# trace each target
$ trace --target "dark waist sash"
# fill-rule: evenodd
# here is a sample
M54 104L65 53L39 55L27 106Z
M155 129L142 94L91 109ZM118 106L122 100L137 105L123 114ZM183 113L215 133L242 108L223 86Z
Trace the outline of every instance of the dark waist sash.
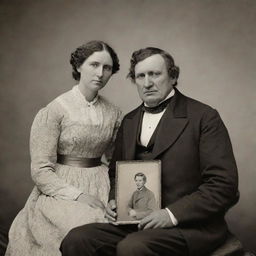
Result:
M57 154L57 163L70 166L78 167L83 168L87 168L99 166L101 165L101 158L92 158L74 157L75 156Z

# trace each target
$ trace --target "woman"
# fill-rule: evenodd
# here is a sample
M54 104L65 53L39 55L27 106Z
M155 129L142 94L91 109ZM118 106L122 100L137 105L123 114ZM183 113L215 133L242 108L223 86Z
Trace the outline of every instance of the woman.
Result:
M108 169L100 160L104 152L108 158L111 153L114 138L120 123L121 112L104 98L98 95L98 91L104 87L112 75L119 70L119 60L113 49L105 43L100 41L92 41L79 47L72 53L70 62L73 68L73 78L79 82L73 89L59 96L39 112L36 116L31 129L30 145L31 159L31 170L32 178L36 185L28 199L25 206L16 217L9 232L9 242L6 255L26 256L31 255L55 256L60 255L59 247L62 240L69 230L77 226L93 222L104 222L104 209L108 200L109 184Z

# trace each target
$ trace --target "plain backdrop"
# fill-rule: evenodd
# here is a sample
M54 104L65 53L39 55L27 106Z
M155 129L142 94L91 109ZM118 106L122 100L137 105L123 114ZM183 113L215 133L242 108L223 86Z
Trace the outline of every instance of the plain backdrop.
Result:
M120 57L121 70L113 77L102 93L126 113L141 103L135 88L126 77L128 71L130 56L133 51L146 46L155 46L166 50L172 54L181 70L178 88L184 94L209 104L218 110L229 131L239 170L240 181L239 186L241 195L239 203L229 211L226 218L232 231L243 243L245 248L256 251L255 237L256 233L256 181L255 166L256 140L255 136L256 118L256 91L255 87L256 75L255 69L256 65L256 0L250 0L120 0L11 0L0 0L0 102L1 118L0 133L0 225L8 229L13 219L24 204L33 186L30 175L29 136L31 124L36 112L60 94L70 89L75 83L72 79L69 62L70 54L76 47L89 40L98 39L108 42L116 51Z

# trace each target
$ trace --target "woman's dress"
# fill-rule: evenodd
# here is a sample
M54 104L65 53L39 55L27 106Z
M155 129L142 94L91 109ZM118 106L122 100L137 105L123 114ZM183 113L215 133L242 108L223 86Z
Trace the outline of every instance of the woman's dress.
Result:
M81 203L76 200L81 193L94 196L100 200L106 205L108 200L109 186L108 168L105 164L95 167L87 168L75 167L56 163L58 154L87 158L97 158L105 154L110 157L115 136L120 123L121 111L99 95L93 102L87 102L76 85L73 89L61 95L40 111L36 116L31 129L30 145L31 161L31 172L32 178L36 185L23 208L16 217L9 232L9 243L5 256L56 256L61 255L59 249L61 241L72 228L89 223L98 222L106 222L103 210L92 208L85 203Z

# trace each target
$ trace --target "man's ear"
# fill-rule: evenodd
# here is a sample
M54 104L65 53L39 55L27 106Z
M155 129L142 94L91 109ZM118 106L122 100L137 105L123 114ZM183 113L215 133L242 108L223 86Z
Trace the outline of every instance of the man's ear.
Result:
M172 86L177 82L177 78L174 78L170 77L170 81Z

